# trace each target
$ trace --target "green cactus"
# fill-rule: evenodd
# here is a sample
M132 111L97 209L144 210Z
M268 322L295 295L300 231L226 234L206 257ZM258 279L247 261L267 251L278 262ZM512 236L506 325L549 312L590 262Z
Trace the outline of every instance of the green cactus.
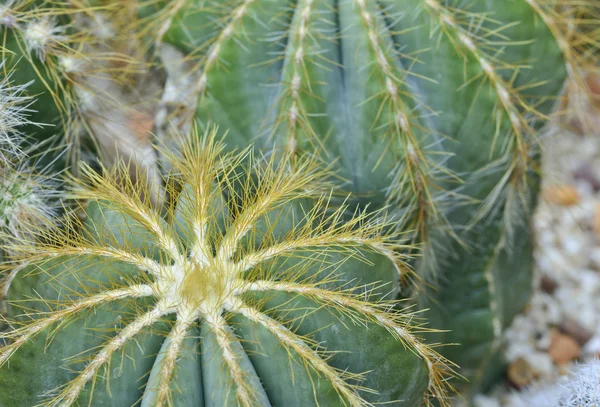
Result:
M27 85L15 85L11 80L12 72L5 73L2 69L4 64L0 64L0 165L5 165L10 160L11 156L20 155L22 147L23 135L22 128L31 122L28 117L30 112L29 107L32 101L31 97L26 96Z
M0 9L0 32L2 36L2 42L0 48L4 69L13 72L13 79L16 84L22 85L27 84L27 91L30 96L36 96L30 108L36 112L36 120L44 126L31 124L22 129L25 133L38 136L37 140L43 140L58 133L57 126L60 126L61 110L65 110L64 103L60 98L59 89L60 79L55 71L45 64L54 62L54 54L60 50L62 43L66 40L64 29L57 21L56 17L37 13L33 1L17 1L11 0Z
M13 84L11 80L14 72L10 71L5 77L0 71L0 242L6 242L14 239L31 240L31 229L42 229L51 223L55 210L56 192L53 188L58 185L41 163L44 156L36 156L30 147L26 146L26 136L22 130L33 124L30 120L32 98L25 95L27 86ZM36 147L53 152L51 142ZM0 248L0 261L5 254Z
M405 0L244 0L229 2L183 0L164 3L143 22L155 21L158 38L179 48L192 62L198 99L195 116L200 125L220 124L230 145L274 147L299 155L314 155L333 164L343 181L339 186L352 193L351 201L361 208L379 209L389 204L389 213L399 219L399 230L414 229L413 242L422 243L425 251L415 267L425 283L414 295L434 327L449 331L434 335L433 341L461 344L444 350L472 383L478 384L500 348L503 330L528 301L531 285L531 240L529 222L538 187L539 130L548 120L567 78L567 71L577 76L582 65L598 62L596 54L588 52L593 43L572 19L561 18L560 7L570 5L570 1L516 0L503 1ZM565 34L570 23L571 39Z
M288 159L251 157L248 151L227 155L212 133L184 145L181 155L162 152L171 158L173 182L165 182L175 203L163 216L149 203L147 186L126 181L129 169L123 164L102 176L88 169L82 170L85 180L75 182L73 196L88 201L84 225L73 216L51 232L38 231L38 244L17 243L18 253L28 265L11 272L8 292L10 331L1 335L6 344L0 349L0 381L11 390L0 392L0 404L21 406L37 404L53 406L81 403L122 406L197 405L289 406L338 405L363 406L383 402L401 406L416 406L436 400L446 404L445 376L452 373L444 359L415 336L427 330L414 324L414 313L399 308L391 298L398 289L398 273L410 273L398 251L403 245L386 232L392 225L382 217L362 215L343 222L342 209L326 214L329 185L322 170L309 160L298 160L294 169Z
M55 208L51 203L56 194L50 186L49 178L31 172L26 164L21 164L18 168L0 167L0 240L13 238L20 239L27 239L32 233L31 228L40 229L50 224L55 213Z

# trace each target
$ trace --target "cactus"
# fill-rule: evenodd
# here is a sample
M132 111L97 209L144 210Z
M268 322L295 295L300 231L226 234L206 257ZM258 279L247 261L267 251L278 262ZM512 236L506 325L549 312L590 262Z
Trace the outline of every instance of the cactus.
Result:
M572 373L572 377L564 387L563 393L556 407L566 407L595 406L600 405L600 362L597 360L593 360L588 363L578 366Z
M414 314L390 299L398 289L398 272L407 278L410 272L399 252L403 244L390 234L391 223L376 215L360 215L346 222L341 218L344 208L325 213L330 195L326 173L310 160L297 160L293 169L289 158L252 158L247 149L237 154L226 154L213 132L183 144L181 155L162 151L171 161L171 181L164 180L173 203L163 215L150 202L147 184L128 181L129 168L123 163L101 176L87 167L82 170L83 180L73 179L73 197L88 202L84 225L72 216L52 231L37 231L38 243L17 242L13 246L27 265L15 268L7 289L11 330L1 336L6 343L0 350L0 381L12 390L0 393L0 404L20 406L38 404L52 406L86 403L93 405L272 405L371 405L382 402L411 407L434 399L446 404L445 376L452 373L444 358L418 340L418 332L427 330L414 323Z
M20 128L30 122L28 118L28 107L32 99L24 94L28 85L14 85L11 81L12 72L9 72L7 76L5 73L0 81L0 162L6 163L10 156L19 154L21 147L23 135ZM0 70L1 72L4 64L0 64Z
M32 230L45 228L50 224L57 211L52 202L56 200L57 194L53 187L51 178L31 171L28 163L22 163L15 168L0 167L0 242L4 239L32 239Z
M414 265L424 282L414 295L421 307L432 309L427 315L432 325L449 331L435 336L434 341L462 344L445 350L447 356L461 366L461 372L474 383L481 383L501 345L502 332L527 301L531 288L531 241L529 223L538 184L539 132L555 106L569 72L579 79L582 66L595 67L597 42L571 18L576 12L560 14L560 7L593 7L589 2L518 0L498 2L481 1L399 0L300 0L296 2L276 0L246 0L223 2L182 0L162 3L154 10L143 9L142 26L155 22L156 43L169 43L185 53L192 67L188 76L197 80L189 86L197 92L197 103L184 109L186 114L195 109L195 118L203 127L215 122L226 130L229 145L245 146L252 142L263 148L275 147L299 156L312 155L333 163L343 182L337 185L352 193L351 200L360 210L387 207L391 216L397 217L400 231L414 230L413 242L422 244L425 252Z
M24 95L27 86L21 85L13 85L11 79L14 72L8 72L0 81L0 241L5 242L14 239L26 240L31 238L32 229L42 229L52 222L52 218L55 213L55 209L51 202L56 200L56 192L54 188L57 184L42 163L44 156L36 156L34 150L42 148L48 151L53 151L50 143L26 147L26 138L21 129L33 124L29 117L32 98Z
M60 124L61 112L66 113L66 108L61 97L60 89L61 81L58 70L53 68L52 64L56 62L56 53L62 51L67 39L64 26L59 23L56 17L43 13L43 9L36 9L33 1L11 0L0 7L0 32L2 33L1 54L4 68L13 72L13 81L18 85L27 85L27 93L31 96L35 96L31 107L36 113L36 120L45 126L35 126L31 124L22 130L26 133L32 135L38 134L37 140L43 140L57 133L56 126Z

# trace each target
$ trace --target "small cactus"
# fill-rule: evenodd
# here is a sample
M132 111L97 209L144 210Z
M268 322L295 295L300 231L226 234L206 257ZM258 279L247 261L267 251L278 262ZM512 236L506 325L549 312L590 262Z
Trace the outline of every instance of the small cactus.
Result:
M600 363L597 359L592 361L578 366L572 374L572 376L566 385L561 397L556 407L587 407L600 406Z
M27 95L32 97L31 110L36 112L36 122L43 123L43 127L30 124L22 130L30 136L37 136L37 141L42 141L59 132L55 129L61 117L61 111L66 112L61 90L61 82L58 72L46 63L54 62L55 54L66 47L67 38L64 34L65 28L59 24L55 16L51 16L30 0L12 0L2 7L0 22L0 32L3 38L0 48L0 56L5 70L12 71L12 80L17 85L27 85Z
M367 214L343 222L342 208L328 214L323 211L329 199L325 173L307 159L297 163L273 158L252 159L247 150L239 154L225 154L214 133L183 145L181 156L170 153L174 183L166 183L174 204L163 216L150 203L146 184L132 185L124 164L101 176L85 168L83 181L75 181L73 196L89 202L84 226L73 217L52 231L38 231L38 244L15 243L28 267L13 275L8 294L11 331L1 334L5 344L0 350L0 380L12 390L0 393L0 404L62 406L77 403L150 406L173 405L237 405L247 406L372 405L380 402L410 407L437 400L446 405L445 375L452 373L442 357L418 340L413 313L398 308L391 298L398 289L398 273L408 277L403 258L397 252L403 245L386 232L392 225L384 219Z
M27 138L21 129L33 124L29 116L33 113L29 107L33 102L32 98L24 95L28 84L14 86L11 81L12 72L8 72L0 81L0 241L5 242L14 239L28 239L33 230L45 228L49 224L55 212L51 202L56 199L56 193L52 185L52 177L45 175L41 163L41 157L31 157L35 148L43 148L51 152L50 144L29 146ZM4 68L0 64L0 71Z
M12 156L19 154L23 139L23 133L20 129L24 126L31 124L29 118L31 111L29 107L34 100L25 94L28 84L15 85L11 81L12 72L10 71L1 75L0 86L0 161L1 165L6 165L6 161ZM0 62L0 72L2 72L4 67Z
M111 133L126 132L131 119L127 114L132 113L135 118L140 100L129 100L136 89L136 82L147 70L138 46L129 29L126 10L132 6L116 1L97 2L85 0L74 2L11 0L0 10L0 31L4 39L0 46L0 58L7 68L14 71L13 80L16 84L28 84L27 95L34 97L30 108L36 112L36 123L43 123L44 127L30 126L23 130L33 139L43 142L56 135L63 141L76 171L82 145L86 144L91 136L96 153L107 164L114 154L115 143L121 144L122 150L129 146ZM137 98L147 97L137 89ZM134 144L129 138L128 145Z
M33 230L43 229L51 224L56 211L50 202L56 198L56 193L51 187L50 181L41 175L31 174L25 165L18 168L0 168L0 241L5 237L11 239L26 239L36 234Z

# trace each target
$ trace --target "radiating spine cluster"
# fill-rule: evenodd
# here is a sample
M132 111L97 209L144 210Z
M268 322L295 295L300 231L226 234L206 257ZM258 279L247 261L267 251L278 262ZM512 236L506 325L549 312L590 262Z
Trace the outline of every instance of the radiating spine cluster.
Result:
M264 328L290 356L291 360L270 359L269 364L288 366L290 375L308 375L325 382L340 403L355 406L373 405L376 401L401 401L368 386L369 369L355 371L363 362L350 362L348 367L335 361L335 352L352 351L352 341L328 345L317 340L308 332L302 333L303 319L319 324L321 310L340 319L334 335L350 329L359 338L372 330L377 333L371 340L387 344L417 368L418 385L413 378L393 385L394 394L403 394L407 401L430 397L444 401L447 393L444 376L452 373L445 360L416 336L428 329L408 326L415 314L406 310L392 311L397 302L384 299L396 284L399 271L408 272L401 255L395 251L403 245L385 232L390 226L385 219L365 214L347 222L342 220L343 207L330 215L321 211L328 197L319 195L328 188L322 171L308 160L289 172L289 162L250 160L243 175L235 175L234 170L249 157L247 151L237 155L224 154L222 145L216 144L214 133L183 147L182 156L171 157L184 185L178 205L169 213L170 225L142 196L140 186L120 183L128 170L123 166L103 176L85 170L86 181L76 182L74 195L79 199L94 199L98 213L89 212L88 237L75 233L76 218L50 231L38 230L39 244L17 243L18 253L37 267L13 277L9 293L21 291L28 278L39 269L48 281L57 278L57 287L69 287L69 300L42 299L50 311L29 313L28 321L10 320L16 328L1 337L8 342L0 351L0 363L10 373L9 361L18 366L41 350L34 348L18 360L21 348L41 340L42 332L58 330L70 319L115 301L148 298L149 303L139 303L128 323L94 350L71 378L57 389L45 388L47 380L38 377L40 389L55 395L44 402L48 406L70 405L80 400L118 351L141 334L143 330L164 321L165 316L174 316L160 354L152 368L141 404L162 405L174 404L173 384L183 345L195 325L208 330L222 356L230 383L212 391L233 393L241 406L264 405L265 390L272 402L283 395L275 392L279 378L248 371L246 357L255 363L256 354L240 355L236 344L256 341L239 327L249 323L257 336ZM233 176L244 185L240 206L223 205L221 191L232 191ZM98 277L86 276L84 262L96 258L107 261ZM356 278L344 271L351 262L376 274L389 276L383 280L360 271ZM298 387L303 403L316 404L322 396ZM308 307L285 311L287 301L304 301ZM144 274L121 274L118 264L131 266ZM252 376L258 374L265 388L259 391ZM220 230L218 213L225 214L225 230ZM210 356L203 355L202 369L209 369ZM287 312L305 314L298 321ZM318 198L314 208L305 198ZM399 380L392 370L390 378L376 380ZM282 295L289 300L276 305ZM201 346L204 350L208 340L205 335ZM379 269L372 268L371 261L379 263ZM10 306L20 308L18 300ZM53 258L54 266L45 266ZM114 223L120 217L125 223Z

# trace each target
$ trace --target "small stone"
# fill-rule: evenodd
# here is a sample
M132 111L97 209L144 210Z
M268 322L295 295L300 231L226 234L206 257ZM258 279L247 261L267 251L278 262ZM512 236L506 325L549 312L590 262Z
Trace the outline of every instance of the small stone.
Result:
M540 288L545 292L549 294L553 294L556 290L558 286L557 282L552 278L546 274L542 274L540 281Z
M596 333L585 345L583 349L583 353L586 355L596 355L600 356L600 334Z
M590 257L590 262L591 268L592 266L594 270L599 271L600 269L600 247L596 247L591 250L589 257Z
M561 238L562 247L563 247L565 254L575 256L584 257L581 255L585 252L587 240L582 236L578 236L574 234L567 234Z
M570 336L557 331L553 334L548 353L556 365L562 365L578 358L581 353L581 348L577 340Z
M600 76L596 74L590 73L589 72L586 78L586 83L592 95L596 96L600 96Z
M479 394L474 396L473 401L474 407L501 407L501 406L500 402L493 397L484 396L484 395Z
M600 238L600 204L596 204L596 206L594 212L593 225L592 225L595 235Z
M519 389L524 387L530 384L534 380L535 376L533 370L528 362L524 358L519 358L510 364L507 371L508 379L512 385Z
M551 376L555 370L554 364L547 352L543 351L538 351L536 350L524 356L523 357L529 365L536 382L542 378L546 378Z
M600 191L600 180L595 176L593 167L588 163L587 163L576 169L573 173L574 178L581 181L585 182L591 187L594 192Z
M557 367L557 371L559 375L563 376L568 375L571 369L570 363L569 365L568 363L566 364L558 365Z
M551 343L551 339L552 337L551 333L547 330L541 330L537 331L533 339L534 339L536 349L540 351L547 351Z
M593 333L584 327L576 321L572 319L564 319L559 326L559 330L563 333L576 340L580 346L584 346L592 337Z
M556 204L563 206L570 206L579 203L580 199L579 193L576 188L570 185L560 185L547 188L544 192L544 197L549 201Z

